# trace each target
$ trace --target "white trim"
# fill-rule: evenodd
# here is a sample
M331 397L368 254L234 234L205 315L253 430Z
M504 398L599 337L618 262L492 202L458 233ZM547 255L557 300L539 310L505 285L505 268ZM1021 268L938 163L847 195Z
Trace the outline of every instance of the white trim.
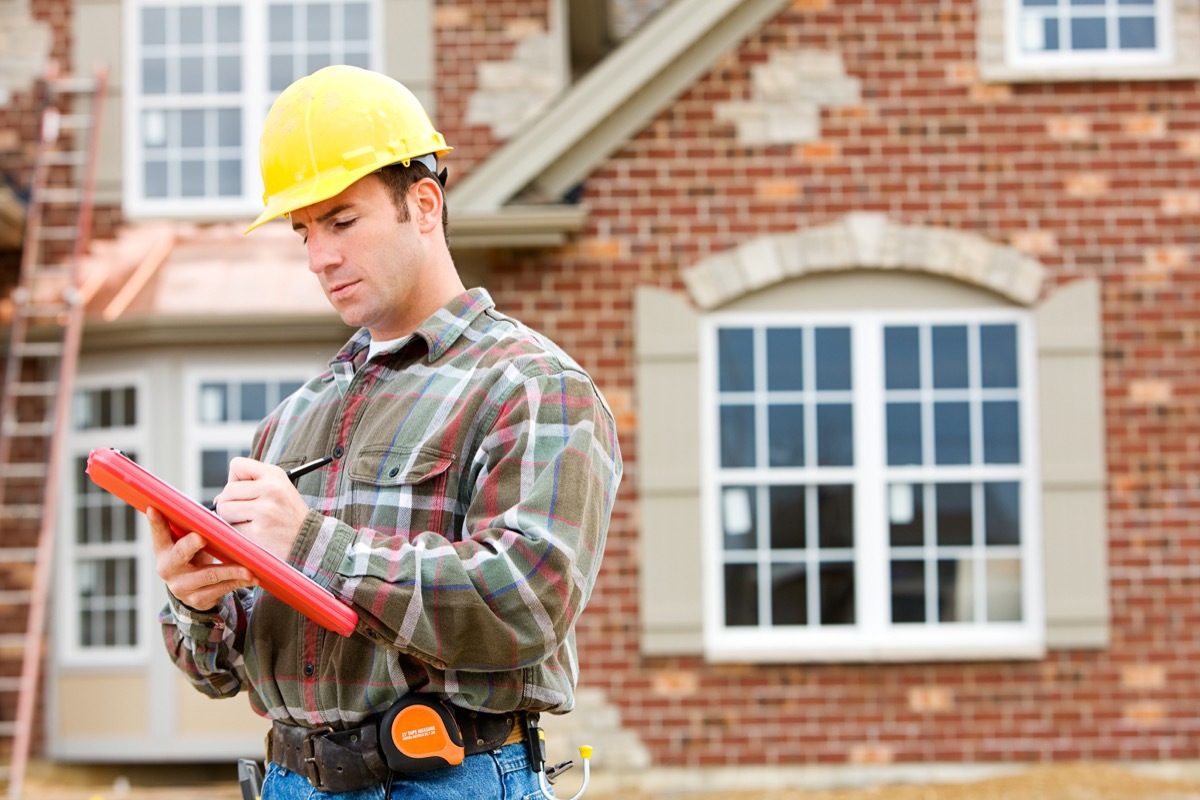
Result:
M715 313L702 318L700 360L702 411L701 449L705 655L713 661L765 662L1009 658L1039 658L1045 651L1044 597L1042 592L1040 483L1036 404L1037 367L1032 313L1023 309L888 311ZM737 471L751 485L777 482L844 481L855 485L855 624L844 626L787 626L725 627L724 618L722 511L718 475L717 331L721 328L748 326L760 338L765 327L783 325L813 329L831 324L852 329L854 460L853 467L754 468ZM889 467L886 463L882 367L882 333L887 325L903 325L966 324L974 329L994 321L1016 325L1019 376L1016 390L984 389L977 372L961 395L971 403L973 445L982 445L980 401L989 394L1014 395L1020 406L1021 448L1019 464L984 464L978 454L969 465ZM894 624L890 621L889 564L893 550L887 538L885 486L898 480L951 482L960 476L964 482L1010 479L1021 483L1021 542L1011 548L974 544L961 547L964 556L974 556L976 609L986 608L983 575L987 557L1018 556L1021 563L1021 621L1012 623L983 622ZM811 401L813 360L810 347L804 354L806 408L815 408ZM953 549L926 542L927 560ZM755 396L764 388L761 362L757 366ZM805 448L815 447L809 414ZM919 392L928 393L931 382L923 379ZM928 438L933 426L925 424L922 429ZM755 557L765 558L762 542ZM755 435L765 436L761 423Z

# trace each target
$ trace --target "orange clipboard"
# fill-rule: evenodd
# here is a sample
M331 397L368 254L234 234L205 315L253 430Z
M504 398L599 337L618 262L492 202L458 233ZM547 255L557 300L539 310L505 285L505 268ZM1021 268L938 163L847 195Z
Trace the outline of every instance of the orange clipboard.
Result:
M328 630L347 637L353 632L359 619L356 612L310 578L243 535L212 511L156 476L117 450L96 448L90 452L86 472L94 483L144 513L151 507L158 509L167 519L176 539L192 531L198 532L207 542L206 551L222 562L245 566L256 576L261 587L294 609Z

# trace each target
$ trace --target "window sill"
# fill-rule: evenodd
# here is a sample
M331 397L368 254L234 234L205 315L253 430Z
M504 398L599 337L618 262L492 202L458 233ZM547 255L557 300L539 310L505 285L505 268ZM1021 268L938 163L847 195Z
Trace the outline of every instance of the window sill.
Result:
M1191 80L1200 78L1200 64L1168 64L1132 65L1128 64L1066 65L1013 66L981 63L978 68L981 79L988 83L1030 83L1075 82L1110 80L1133 81Z

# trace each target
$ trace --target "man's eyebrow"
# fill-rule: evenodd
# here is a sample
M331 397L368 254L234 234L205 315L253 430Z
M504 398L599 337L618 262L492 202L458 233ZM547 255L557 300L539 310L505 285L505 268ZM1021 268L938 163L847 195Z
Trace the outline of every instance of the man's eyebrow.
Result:
M322 223L342 212L352 207L352 203L343 203L333 208L316 218L315 222ZM297 230L306 226L301 223L293 222L293 230Z

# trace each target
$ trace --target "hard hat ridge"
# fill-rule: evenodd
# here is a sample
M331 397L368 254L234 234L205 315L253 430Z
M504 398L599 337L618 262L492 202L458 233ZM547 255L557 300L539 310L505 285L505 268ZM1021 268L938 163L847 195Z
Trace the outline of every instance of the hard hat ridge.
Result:
M379 73L346 65L328 66L294 82L278 96L267 115L260 144L260 165L262 173L265 211L246 229L247 233L269 220L338 195L357 180L383 166L397 162L407 166L417 157L431 155L438 159L453 150L434 127L418 99L402 83Z

